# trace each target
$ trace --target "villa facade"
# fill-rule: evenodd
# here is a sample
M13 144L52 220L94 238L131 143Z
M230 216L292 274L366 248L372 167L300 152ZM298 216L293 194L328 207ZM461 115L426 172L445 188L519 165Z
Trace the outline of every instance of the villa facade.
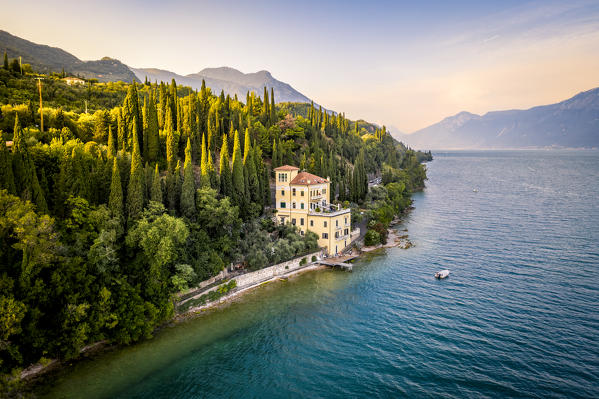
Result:
M275 199L276 217L278 223L290 223L298 227L302 235L309 230L317 234L319 246L323 247L328 254L333 255L339 253L351 243L351 214L350 209L344 209L339 206L330 203L330 182L326 179L306 172L302 172L296 167L286 165L274 169L275 173L276 192Z

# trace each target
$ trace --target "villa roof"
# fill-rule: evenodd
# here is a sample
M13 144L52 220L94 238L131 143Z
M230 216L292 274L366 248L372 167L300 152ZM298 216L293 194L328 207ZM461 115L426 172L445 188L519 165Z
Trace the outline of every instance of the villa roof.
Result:
M328 183L328 180L318 176L311 174L307 172L301 172L296 176L295 176L293 180L289 183L291 184L302 185L310 185L315 184Z
M278 171L290 171L299 170L299 168L292 166L288 165L284 165L279 167L278 167L273 170Z

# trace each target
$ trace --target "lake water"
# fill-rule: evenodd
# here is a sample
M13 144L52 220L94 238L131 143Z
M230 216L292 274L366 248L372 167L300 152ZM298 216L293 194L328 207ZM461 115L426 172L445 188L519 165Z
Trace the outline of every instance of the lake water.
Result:
M527 151L519 152L439 152L428 166L427 190L414 196L414 210L403 223L416 247L406 250L394 248L358 260L353 273L326 270L303 274L284 282L265 285L226 307L160 332L153 340L78 363L52 378L52 384L41 390L51 397L112 398L199 398L222 397L265 398L314 397L338 398L357 397L446 397L450 398L511 397L599 397L599 153L590 151ZM451 268L451 276L445 280L434 280L434 271Z

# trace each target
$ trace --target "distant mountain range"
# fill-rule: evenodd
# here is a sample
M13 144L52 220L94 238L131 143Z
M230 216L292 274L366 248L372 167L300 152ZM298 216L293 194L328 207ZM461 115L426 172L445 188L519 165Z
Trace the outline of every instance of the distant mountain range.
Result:
M106 57L96 61L82 61L73 55L59 48L34 43L10 34L10 33L0 30L0 53L2 54L6 51L9 58L16 58L21 56L23 63L28 63L37 71L46 73L49 72L61 72L63 68L67 72L81 76L85 78L97 78L100 82L117 81L121 80L130 82L134 80L138 81L134 73L124 64L118 60Z
M195 89L200 89L203 78L207 86L211 88L214 94L219 94L221 90L232 96L237 95L241 101L245 101L246 92L255 92L257 95L262 96L264 87L270 88L274 88L276 102L310 102L310 99L296 90L290 85L274 78L269 72L264 70L258 72L245 74L233 68L227 67L221 67L219 68L206 68L197 73L182 76L169 71L151 68L131 68L139 80L144 81L146 77L152 82L157 81L169 82L174 78L178 84L189 86Z
M59 48L34 43L0 30L0 54L7 52L9 58L22 57L24 63L31 64L34 70L42 72L60 72L64 69L68 73L78 75L88 79L95 78L102 82L114 81L141 82L147 77L151 82L159 81L169 82L174 78L179 85L189 86L195 89L201 89L202 78L217 96L221 90L232 96L237 95L243 102L248 91L252 91L261 96L265 86L269 89L274 88L276 102L310 102L311 100L288 84L274 78L269 72L264 70L258 72L245 74L233 68L228 67L212 68L207 68L197 73L184 76L168 71L152 68L132 68L115 59L105 57L96 61L82 61L73 55Z
M462 149L487 148L492 149L507 148L540 148L549 147L588 148L599 147L599 87L579 94L571 98L555 104L539 106L525 110L513 110L489 112L482 116L466 112L461 112L442 121L411 134L396 134L395 138L417 149Z

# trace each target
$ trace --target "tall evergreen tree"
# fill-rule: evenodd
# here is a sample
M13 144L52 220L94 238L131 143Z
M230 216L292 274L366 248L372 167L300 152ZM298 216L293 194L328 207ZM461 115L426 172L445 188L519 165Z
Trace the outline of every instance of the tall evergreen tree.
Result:
M244 166L247 162L247 158L251 151L251 140L249 130L247 127L245 130L244 145L243 160Z
M2 130L0 130L0 188L7 190L9 194L17 194L13 173L12 163L12 159L10 154L6 146L6 142Z
M178 108L179 104L177 90L177 86L174 77L171 82L170 89L170 94L171 104L170 104L173 129L177 130L179 125L177 120L178 114Z
M148 131L149 107L146 95L144 97L144 103L142 109L142 121L143 131L142 140L143 144L142 151L142 156L147 162L148 158Z
M117 140L116 140L112 131L112 127L110 126L109 125L108 132L108 137L107 154L109 158L112 158L116 156L117 152Z
M23 131L19 122L18 114L15 114L15 121L13 139L13 151L12 160L13 174L16 190L19 196L25 200L29 200L36 205L39 212L44 213L48 211L46 200L38 179L34 162L30 155L23 136Z
M274 89L275 88L271 87L271 94L270 99L271 103L270 108L270 121L271 125L275 123L276 123L276 111L274 95Z
M112 175L110 189L110 193L109 197L108 206L110 210L113 217L118 218L122 222L124 221L124 217L123 194L121 181L120 170L117 158L113 157Z
M250 147L244 166L247 170L247 183L250 201L257 204L262 205L262 194L260 191L260 185L256 168L254 157L254 152Z
M221 148L220 157L219 169L220 179L220 191L222 195L230 197L232 196L232 180L228 149L228 143L227 136L223 133L223 144Z
M153 175L152 185L151 188L150 197L151 201L162 203L163 201L161 182L161 180L159 172L158 164L156 164Z
M245 190L244 171L238 131L235 131L232 164L232 175L233 197L235 204L239 206L242 213L246 204Z
M142 138L143 134L143 123L137 90L136 82L129 85L128 92L123 102L123 121L128 133L127 142L127 148L132 150L133 146L132 140L133 134L133 125L135 124L138 136L138 143L141 150L143 146Z
M148 108L147 125L147 155L148 161L152 162L156 162L158 159L160 151L159 127L158 126L158 115L155 100L155 96L151 93L149 100Z
M145 179L140 150L139 141L137 138L137 121L134 121L133 126L132 142L133 146L131 165L130 175L127 192L127 212L128 222L131 223L137 220L141 215L144 205L144 183Z
M123 108L119 107L117 118L117 127L118 149L125 151L126 149L127 134L127 130L123 116Z
M9 69L9 63L7 53L5 50L4 55L4 65L3 63L4 69L8 71Z
M206 136L204 135L202 136L201 155L201 170L200 183L201 187L210 187L209 164L209 157L208 152L206 146Z
M273 169L279 166L280 166L278 160L278 150L276 142L276 138L274 139L273 140L273 144L272 153L271 164Z
M195 214L195 181L193 169L191 150L191 140L188 138L185 150L184 174L181 192L180 206L181 212L186 218L192 219Z
M170 108L167 108L165 120L166 142L166 158L168 166L168 171L173 171L177 160L177 144L175 134L173 130L172 122L172 112Z

